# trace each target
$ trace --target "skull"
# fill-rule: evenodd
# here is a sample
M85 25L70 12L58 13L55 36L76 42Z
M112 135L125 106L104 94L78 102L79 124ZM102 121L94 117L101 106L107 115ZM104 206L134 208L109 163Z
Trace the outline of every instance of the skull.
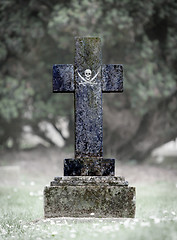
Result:
M88 80L90 80L92 71L90 69L86 69L84 73L85 73L85 76L86 80L90 81Z

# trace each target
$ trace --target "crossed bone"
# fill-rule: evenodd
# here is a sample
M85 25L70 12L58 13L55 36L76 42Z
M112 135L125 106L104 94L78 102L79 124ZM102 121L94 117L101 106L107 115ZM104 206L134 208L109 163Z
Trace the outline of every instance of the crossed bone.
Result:
M79 83L80 86L80 84L85 85L89 83L90 84L98 84L95 82L93 82L98 75L100 71L100 67L98 70L98 71L93 78L92 77L89 81L87 80L83 77L81 75L76 68L75 72L76 70L79 76L84 82Z

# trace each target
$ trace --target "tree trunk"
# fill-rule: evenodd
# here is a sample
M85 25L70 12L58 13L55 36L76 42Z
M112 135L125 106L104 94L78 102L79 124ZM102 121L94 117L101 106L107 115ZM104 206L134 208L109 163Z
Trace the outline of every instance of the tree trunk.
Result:
M155 107L144 115L141 120L138 128L134 135L123 145L118 147L116 152L120 159L124 160L125 159L135 159L139 161L143 161L146 157L147 158L153 149L171 140L176 138L177 134L177 90L170 96L163 100Z

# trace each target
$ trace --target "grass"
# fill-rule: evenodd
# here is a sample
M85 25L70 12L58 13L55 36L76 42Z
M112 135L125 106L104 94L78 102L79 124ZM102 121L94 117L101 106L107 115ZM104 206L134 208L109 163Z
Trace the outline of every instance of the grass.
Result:
M60 240L68 240L72 239L81 240L110 240L114 239L129 240L144 240L148 239L157 240L177 240L177 176L176 171L169 170L169 166L159 167L154 167L151 165L146 165L118 164L117 173L120 176L126 174L126 180L130 181L131 185L136 187L136 219L93 219L89 220L69 219L43 219L43 190L45 185L55 176L61 175L63 167L63 160L66 156L66 153L61 153L53 149L42 150L38 150L16 153L7 153L0 158L0 240L6 239L25 240L55 239ZM14 170L10 169L2 170L4 166L17 166Z
M168 182L158 181L152 184L144 183L136 185L137 193L137 202L136 219L121 220L113 219L109 220L103 219L93 219L90 221L78 221L71 219L61 219L54 220L50 219L46 220L43 219L43 190L44 186L42 181L33 183L26 179L26 181L21 182L21 185L17 188L5 186L6 187L0 187L0 239L33 239L37 240L42 239L59 239L64 240L75 239L80 240L101 239L105 240L112 239L128 239L145 240L147 239L164 240L168 239L173 240L177 240L177 187L175 182Z

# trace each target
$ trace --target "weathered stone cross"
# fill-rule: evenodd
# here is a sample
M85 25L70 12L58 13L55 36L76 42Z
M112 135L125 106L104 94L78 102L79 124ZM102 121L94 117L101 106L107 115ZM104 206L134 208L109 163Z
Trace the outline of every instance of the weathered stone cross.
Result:
M102 65L101 58L101 42L100 38L94 37L79 37L75 39L75 65L69 64L53 65L53 92L57 93L60 92L70 92L74 93L75 101L75 159L65 159L64 168L64 176L103 176L114 175L115 161L114 159L103 159L103 144L102 97L102 93L107 92L123 92L123 67L119 64Z
M135 187L129 187L127 182L124 177L118 176L114 176L115 163L115 159L107 159L103 158L102 129L102 92L123 92L123 70L121 65L102 65L101 60L101 42L99 38L91 38L93 37L83 38L80 37L75 39L76 43L75 60L75 65L54 65L53 70L53 92L73 92L75 97L75 159L65 159L64 168L64 176L60 177L55 177L50 186L46 186L44 190L44 211L45 217L110 217L135 217Z

